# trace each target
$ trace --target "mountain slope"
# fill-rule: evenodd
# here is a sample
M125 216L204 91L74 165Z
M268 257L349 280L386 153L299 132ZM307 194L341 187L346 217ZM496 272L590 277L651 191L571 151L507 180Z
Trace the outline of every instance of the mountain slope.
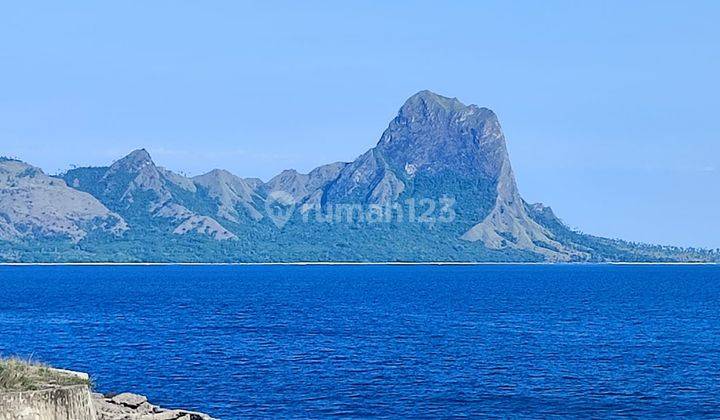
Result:
M147 151L139 148L106 168L77 168L69 171L62 175L65 181L75 188L91 193L107 206L125 217L131 228L153 225L158 229L163 229L162 225L169 224L164 228L180 236L191 233L207 236L216 240L237 239L236 235L228 230L212 217L196 213L184 205L184 198L191 197L197 192L197 187L193 182L182 176L155 165Z
M19 161L0 158L0 239L8 240L27 239L38 239L52 237L64 237L73 242L79 242L92 231L102 231L112 236L121 235L127 228L125 221L118 215L110 211L91 195L68 187L62 180L49 177L39 169Z
M257 191L260 185L252 180L248 181L234 175L227 171L216 169L205 174L192 178L192 182L198 187L204 188L207 192L208 196L215 199L218 207L217 216L239 224L243 214L255 221L262 219L262 215L257 207L258 203L262 202L263 198L259 195Z
M303 205L303 208L320 204L323 196L325 187L336 179L348 164L341 162L335 162L335 163L324 165L314 169L307 174L302 174L292 169L286 170L274 177L263 186L266 195L279 192L287 193L294 199L295 203Z

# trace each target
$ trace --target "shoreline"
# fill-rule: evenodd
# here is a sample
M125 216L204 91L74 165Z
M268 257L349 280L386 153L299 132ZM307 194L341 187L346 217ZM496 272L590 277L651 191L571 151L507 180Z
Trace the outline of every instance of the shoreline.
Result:
M36 263L24 262L0 262L0 266L504 266L525 265L578 266L607 265L720 265L720 262L335 262L310 261L306 262L239 262L227 263L205 262L40 262Z

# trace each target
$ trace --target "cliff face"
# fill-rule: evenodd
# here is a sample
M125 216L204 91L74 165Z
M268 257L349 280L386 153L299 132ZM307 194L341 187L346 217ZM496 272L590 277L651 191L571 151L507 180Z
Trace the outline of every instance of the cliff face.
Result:
M140 419L145 420L214 420L209 415L198 412L180 409L167 409L159 407L149 403L147 397L141 395L129 393L124 393L111 396L105 396L101 394L92 393L92 405L96 420L136 420Z

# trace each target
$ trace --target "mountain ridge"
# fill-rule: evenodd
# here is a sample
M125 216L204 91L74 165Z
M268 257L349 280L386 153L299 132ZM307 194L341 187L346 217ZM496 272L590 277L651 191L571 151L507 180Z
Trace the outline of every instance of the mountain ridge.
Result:
M255 178L242 178L220 168L189 178L156 165L146 149L137 149L106 167L75 168L57 176L67 187L89 195L128 225L118 236L102 236L101 232L89 239L82 237L70 245L59 243L62 250L41 258L62 260L66 259L135 261L150 258L172 261L462 261L677 261L718 259L716 254L700 250L637 245L628 242L586 235L567 228L548 206L526 203L518 190L500 121L492 110L422 90L405 101L376 144L352 162L337 162L320 166L304 174L288 169L265 182ZM415 220L415 208L409 205L433 204L432 218ZM338 210L351 210L347 220L338 220ZM452 213L452 221L437 217L442 210ZM9 224L0 206L0 221ZM376 221L370 220L373 210L381 216ZM30 251L18 258L35 258ZM418 209L425 216L430 207Z

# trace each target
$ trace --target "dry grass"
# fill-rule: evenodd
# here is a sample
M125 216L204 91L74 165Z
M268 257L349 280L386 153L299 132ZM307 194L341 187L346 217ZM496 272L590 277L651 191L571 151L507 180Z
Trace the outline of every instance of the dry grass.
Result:
M16 358L0 358L0 392L36 390L63 386L84 384L90 386L90 381L68 374L56 371L45 365L35 361Z

